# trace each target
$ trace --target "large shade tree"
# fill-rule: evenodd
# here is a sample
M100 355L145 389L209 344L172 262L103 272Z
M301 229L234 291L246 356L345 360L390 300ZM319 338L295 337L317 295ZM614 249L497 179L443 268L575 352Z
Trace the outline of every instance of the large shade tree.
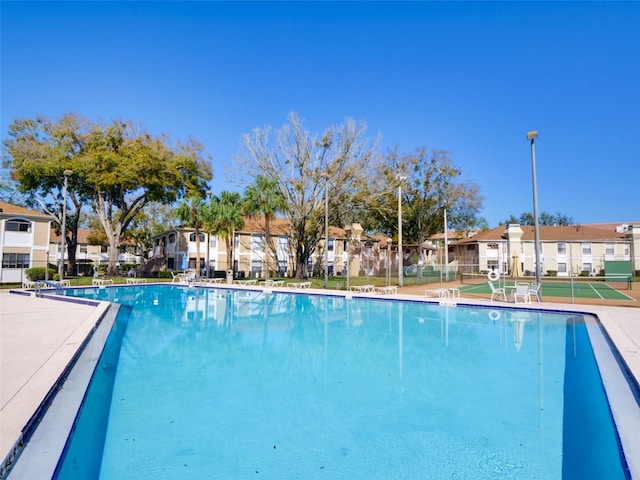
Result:
M20 193L26 195L28 205L42 210L54 219L57 231L61 232L62 228L65 193L64 195L65 176L68 184L66 214L65 239L67 250L66 254L71 272L76 271L76 258L77 236L81 215L81 210L88 197L81 185L81 180L78 176L84 147L83 136L89 126L88 121L74 114L66 114L59 118L50 118L39 114L36 118L14 119L8 128L8 138L4 141L5 153L3 160L4 166L9 169L11 178L15 183Z
M109 257L108 274L117 274L118 253L121 241L135 218L150 201L170 205L189 191L204 191L212 173L202 145L194 140L172 144L167 136L153 136L142 128L130 122L117 121L93 123L74 114L68 114L57 120L39 116L35 119L15 120L10 127L10 138L7 145L14 176L24 190L39 194L53 190L59 192L63 183L65 170L71 170L69 194L72 203L76 197L79 206L87 202L99 218L109 245Z
M455 166L449 153L445 151L437 150L430 151L424 147L420 147L407 154L401 153L398 148L389 151L385 157L385 161L376 174L386 182L386 194L375 198L368 204L369 214L365 218L365 228L394 236L398 229L398 193L402 193L401 204L402 210L404 243L412 243L422 246L429 237L443 230L445 208L447 212L448 227L461 230L476 226L479 222L477 215L482 206L482 198L476 183L460 181L462 171ZM424 257L425 251L421 247L420 254Z
M286 207L283 212L288 220L291 228L290 237L296 260L296 278L308 278L307 265L321 238L324 224L324 195L327 194L333 216L339 211L348 211L351 205L364 203L365 194L371 183L377 160L375 144L365 138L366 127L364 123L348 119L342 124L329 126L321 134L308 132L296 114L291 113L286 124L272 134L271 127L257 128L252 133L243 135L243 149L237 159L236 165L252 180L260 176L268 178L277 184L285 199Z
M244 195L243 209L245 213L251 216L259 215L263 216L265 225L264 251L265 271L265 280L269 280L269 260L272 254L275 250L275 246L270 231L270 224L278 212L284 211L286 207L286 200L277 182L270 178L259 174L255 179L254 183L246 187Z

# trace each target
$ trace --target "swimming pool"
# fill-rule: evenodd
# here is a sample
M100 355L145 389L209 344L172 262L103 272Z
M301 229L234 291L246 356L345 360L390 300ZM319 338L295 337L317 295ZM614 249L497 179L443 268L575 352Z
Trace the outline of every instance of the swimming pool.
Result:
M577 315L520 310L441 306L427 303L209 288L164 286L72 290L67 294L106 300L132 306L120 315L97 370L87 398L63 463L59 465L58 478L282 478L624 478L628 476L587 331L598 328L593 319Z

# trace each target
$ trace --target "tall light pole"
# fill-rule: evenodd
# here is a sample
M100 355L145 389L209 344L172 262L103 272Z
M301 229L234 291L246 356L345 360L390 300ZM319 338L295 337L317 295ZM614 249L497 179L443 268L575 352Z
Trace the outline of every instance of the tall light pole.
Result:
M60 280L63 280L64 274L65 259L66 239L66 210L67 202L68 182L68 178L73 172L68 169L63 171L64 177L63 207L61 231L61 259L60 266L58 271Z
M403 268L402 225L402 188L401 190L402 181L406 180L406 177L399 174L395 177L399 180L398 191L398 286L401 287L403 286Z
M445 203L444 214L444 258L445 264L446 280L448 281L449 280L448 269L448 233L447 210L446 205Z
M535 273L536 283L540 284L541 280L540 248L538 211L537 188L536 173L535 150L535 141L538 135L538 131L530 131L526 133L528 141L530 141L531 149L532 174L533 190L533 204L534 226L534 238L535 260Z
M210 229L207 225L207 237L206 264L205 277L208 278L210 277L210 252L211 248L210 235ZM209 209L211 200L211 195L212 193L209 189L206 193L205 206L205 211L209 213Z
M329 178L329 174L326 172L320 175L325 179L325 193L324 197L325 203L325 234L324 257L324 269L325 273L324 288L328 290L328 269L329 257L328 253L329 243L328 216L328 198Z

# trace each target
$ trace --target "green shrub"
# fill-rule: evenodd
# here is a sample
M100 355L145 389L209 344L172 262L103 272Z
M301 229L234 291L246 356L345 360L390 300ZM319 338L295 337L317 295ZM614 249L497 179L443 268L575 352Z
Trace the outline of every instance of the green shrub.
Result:
M157 278L171 278L173 277L171 273L171 271L159 271L158 274Z
M39 281L45 279L45 267L35 267L24 270L31 281ZM48 278L52 279L55 273L56 275L56 270L49 268Z
M557 275L557 270L547 270L547 276L556 277Z
M579 272L579 277L588 277L590 275L590 271L588 270L583 270Z

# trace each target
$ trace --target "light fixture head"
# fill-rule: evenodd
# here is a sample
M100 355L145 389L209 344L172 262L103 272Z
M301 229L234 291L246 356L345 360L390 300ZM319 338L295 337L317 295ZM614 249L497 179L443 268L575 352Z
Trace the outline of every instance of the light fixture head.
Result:
M68 176L72 175L73 171L69 169L65 169L67 170L64 170L63 174L68 177Z
M530 131L525 135L527 135L527 139L531 141L537 139L538 133L537 131Z

